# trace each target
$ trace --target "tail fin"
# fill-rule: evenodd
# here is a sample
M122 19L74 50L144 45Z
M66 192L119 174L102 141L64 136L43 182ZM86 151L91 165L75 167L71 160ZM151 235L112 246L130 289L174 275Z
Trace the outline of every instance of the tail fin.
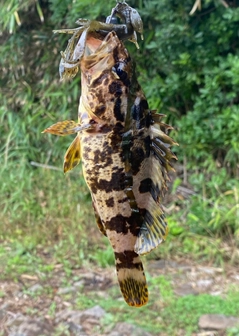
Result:
M135 252L131 251L126 251L121 253L115 253L116 261L116 266L118 279L121 291L126 302L129 306L140 307L144 305L148 302L148 290L146 280L142 263L139 257Z

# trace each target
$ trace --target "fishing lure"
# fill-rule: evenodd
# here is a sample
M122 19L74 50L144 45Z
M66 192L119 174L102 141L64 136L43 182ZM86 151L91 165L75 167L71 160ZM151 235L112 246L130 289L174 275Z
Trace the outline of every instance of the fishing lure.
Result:
M138 12L127 4L125 1L117 1L117 5L113 8L110 16L108 16L105 23L93 20L79 19L75 22L81 26L74 29L53 30L54 33L59 33L72 34L72 38L68 41L68 45L65 52L61 52L62 58L59 67L60 79L66 79L73 78L77 73L79 69L81 59L85 51L85 48L91 44L85 42L91 32L94 36L98 32L101 36L98 35L98 39L112 31L115 31L120 39L127 39L135 44L138 49L139 47L137 41L137 33L141 33L141 39L143 39L143 24L140 16ZM113 24L115 16L119 17L125 22L122 24Z
M138 13L124 2L118 2L105 24L94 21L80 20L82 27L67 32L73 35L69 42L66 50L62 55L60 67L60 73L63 78L74 76L80 66L81 72L81 94L78 115L78 123L66 120L55 124L48 128L44 132L62 136L77 133L76 137L65 154L64 163L64 172L71 170L82 160L84 177L91 193L96 220L100 231L109 239L115 255L117 275L122 294L128 305L138 307L146 304L148 300L148 291L143 266L139 256L148 253L162 242L167 237L167 225L160 203L163 196L171 167L171 159L175 157L169 148L176 143L168 136L167 132L171 127L162 122L162 115L150 110L147 101L141 88L137 81L134 64L121 39L126 38L137 44L136 32L142 33L142 22ZM113 15L118 15L125 22L121 25L111 24Z

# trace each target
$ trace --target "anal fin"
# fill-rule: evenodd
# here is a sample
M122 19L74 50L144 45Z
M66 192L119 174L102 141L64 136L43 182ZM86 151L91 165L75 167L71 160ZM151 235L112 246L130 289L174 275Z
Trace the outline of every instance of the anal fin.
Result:
M168 226L164 215L162 210L156 202L152 210L152 207L150 212L147 210L144 217L144 221L140 229L134 248L135 252L140 255L143 255L148 253L155 248L166 239L168 232Z

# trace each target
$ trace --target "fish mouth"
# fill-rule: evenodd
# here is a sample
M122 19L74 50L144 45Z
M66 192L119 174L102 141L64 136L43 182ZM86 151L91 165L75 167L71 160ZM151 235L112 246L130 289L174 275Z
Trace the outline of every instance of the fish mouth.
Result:
M89 36L87 39L86 45L85 48L85 57L90 56L95 53L96 53L98 49L102 46L103 41L104 40L99 38L102 36L97 37Z
M92 56L98 54L110 54L114 49L118 47L121 43L116 34L115 31L110 31L105 37L99 34L89 34L88 36L85 44L84 57L87 57Z
M115 50L122 52L123 47L114 30L104 37L98 35L89 34L86 41L85 46L84 52L83 56L81 60L81 71L83 75L85 74L89 75L88 71L90 71L91 78L97 78L102 69L106 70L110 70L115 63Z

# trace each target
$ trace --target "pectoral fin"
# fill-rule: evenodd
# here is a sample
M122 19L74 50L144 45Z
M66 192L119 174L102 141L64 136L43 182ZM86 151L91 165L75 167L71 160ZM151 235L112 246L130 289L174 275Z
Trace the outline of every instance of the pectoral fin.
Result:
M65 136L67 135L74 134L83 130L88 129L92 127L92 125L90 124L81 125L72 120L64 120L66 121L61 121L54 124L48 128L43 131L42 133L48 133L61 136Z

